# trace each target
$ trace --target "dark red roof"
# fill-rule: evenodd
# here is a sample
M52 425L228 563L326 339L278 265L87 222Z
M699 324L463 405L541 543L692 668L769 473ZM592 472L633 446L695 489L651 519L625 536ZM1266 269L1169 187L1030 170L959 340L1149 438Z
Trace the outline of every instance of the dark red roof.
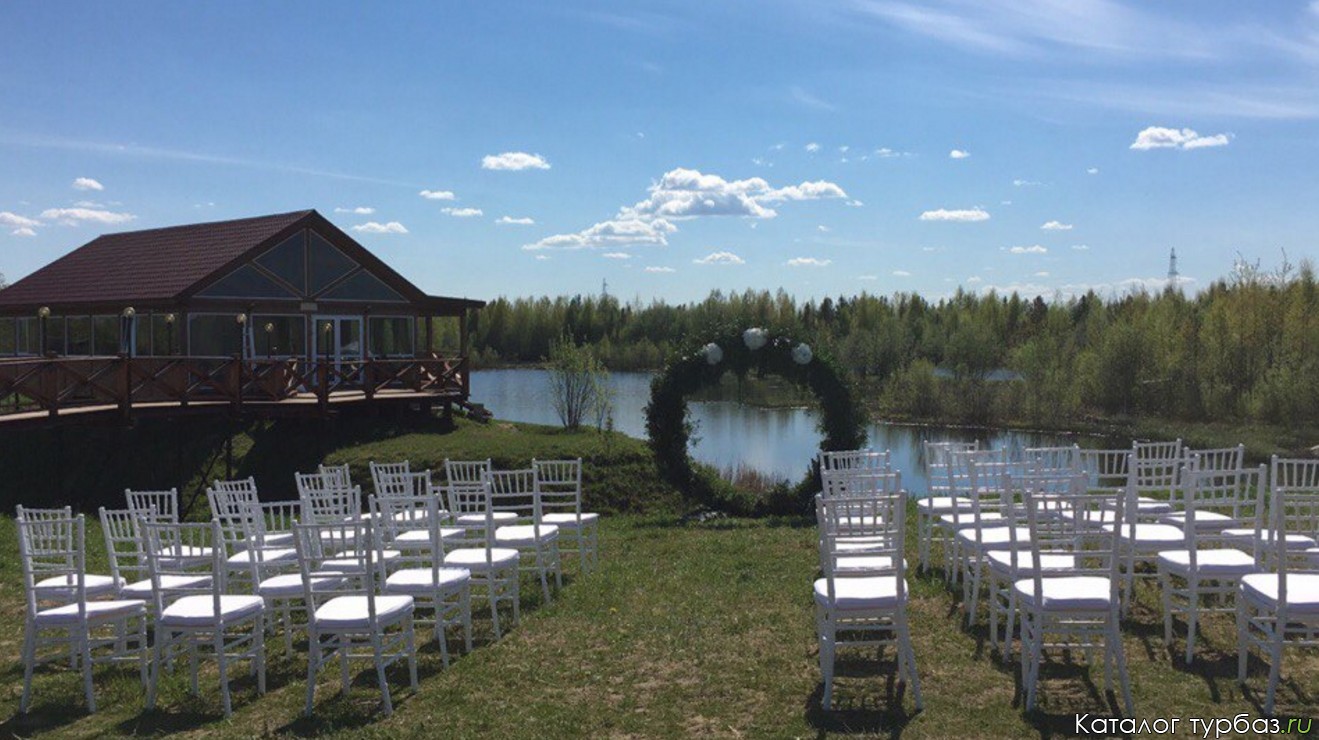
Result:
M172 299L191 286L297 222L316 212L310 209L295 212L218 222L196 224L103 235L0 291L0 306L18 306L45 305L141 302Z

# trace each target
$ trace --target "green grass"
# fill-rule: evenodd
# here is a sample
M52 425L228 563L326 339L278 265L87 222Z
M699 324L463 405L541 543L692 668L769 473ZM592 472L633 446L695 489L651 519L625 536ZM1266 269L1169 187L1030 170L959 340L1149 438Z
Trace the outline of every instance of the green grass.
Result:
M268 695L257 698L250 680L238 681L233 720L222 719L213 667L205 674L200 697L188 697L183 670L167 679L158 710L146 713L135 673L105 668L97 677L99 713L83 712L78 676L61 667L39 673L32 714L15 715L20 688L21 589L13 555L0 559L0 652L5 688L0 694L0 735L9 736L193 735L231 737L276 734L345 737L684 737L694 735L781 737L851 735L923 738L1058 736L1071 734L1074 712L1111 715L1110 699L1098 693L1102 672L1063 668L1046 675L1039 712L1021 712L1016 665L1003 665L987 645L984 623L969 630L961 625L958 598L937 576L912 577L911 622L926 704L924 712L912 715L910 698L899 704L887 674L893 664L851 659L836 688L836 711L819 709L820 689L810 588L817 564L813 525L797 520L720 520L706 525L685 525L668 516L615 516L603 524L601 570L584 577L573 576L552 605L539 605L537 589L525 588L524 621L497 643L490 642L488 615L477 610L478 648L443 671L433 644L422 651L420 692L408 692L404 671L394 671L396 713L382 719L370 664L358 664L354 687L345 700L338 697L336 670L322 673L314 719L301 717L306 663L272 643ZM1161 644L1161 623L1154 590L1145 586L1123 631L1138 717L1230 717L1242 711L1258 717L1264 682L1263 665L1254 660L1246 693L1236 683L1231 619L1211 617L1194 668L1188 669ZM1294 650L1287 653L1278 713L1305 718L1319 714L1319 655ZM0 518L0 552L16 550L13 520Z

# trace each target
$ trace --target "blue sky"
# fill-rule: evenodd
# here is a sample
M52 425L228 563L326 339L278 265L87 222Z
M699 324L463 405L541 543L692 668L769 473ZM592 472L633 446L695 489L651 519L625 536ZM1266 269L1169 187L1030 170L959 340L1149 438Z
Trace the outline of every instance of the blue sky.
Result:
M1015 288L1049 297L1094 287L1105 293L1161 283L1173 247L1190 290L1228 273L1237 254L1269 264L1316 256L1319 212L1319 2L1115 2L1110 0L745 2L716 3L59 3L13 2L0 6L6 41L0 48L0 269L11 282L100 233L315 207L431 293L479 297L596 292L605 278L616 296L686 301L715 289L778 288L803 296L916 291L936 298L957 289Z

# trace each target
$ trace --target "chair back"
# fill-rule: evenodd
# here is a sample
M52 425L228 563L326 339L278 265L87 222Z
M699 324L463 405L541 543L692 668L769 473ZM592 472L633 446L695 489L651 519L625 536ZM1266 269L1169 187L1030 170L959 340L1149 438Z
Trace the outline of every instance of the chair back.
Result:
M381 495L393 480L399 476L411 473L410 462L405 460L397 463L378 463L374 461L369 461L369 468L372 477L373 489L376 495Z
M322 464L318 465L318 473L329 478L342 487L352 487L351 472L350 467L348 463L337 465L328 465Z
M445 470L449 501L449 509L455 515L483 513L482 502L489 502L488 492L484 491L485 477L493 468L490 458L483 461L457 461L445 459Z
M151 491L137 491L125 488L125 496L128 510L140 516L150 513L156 517L171 521L180 521L181 515L177 488L172 488L167 490Z
M299 497L316 492L350 490L353 486L345 484L343 476L333 472L317 472L313 473L295 473L295 482Z
M901 486L901 474L896 470L852 468L854 469L833 469L821 471L822 493L826 498L888 494L896 492Z
M140 518L139 523L145 546L155 612L159 615L173 601L180 597L190 595L211 595L215 614L220 614L220 597L225 591L225 550L219 521L178 523L162 519ZM179 577L193 581L199 574L197 557L190 554L210 550L209 573L212 577L204 581L181 587Z
M325 602L335 597L349 595L364 596L367 601L370 620L374 624L376 620L376 592L383 583L381 540L371 520L367 518L331 523L299 523L294 526L294 540L308 613L312 614ZM321 563L332 558L340 564L332 570L321 569ZM357 546L341 552L339 543L354 542Z
M215 490L240 494L249 494L253 498L258 497L258 489L254 477L249 476L248 478L225 481L216 479L210 487Z
M583 485L582 480L582 458L557 460L532 460L532 469L535 471L540 493L542 513L562 513L575 514L579 519L582 512Z
M112 577L116 583L125 582L132 583L149 578L149 573L138 513L131 509L108 509L100 507L98 512ZM146 516L152 515L149 509Z
M85 576L85 522L82 515L74 516L70 507L59 509L26 509L20 505L16 511L20 558L28 618L34 618L41 602L50 601L78 604L79 619L85 618L87 598ZM58 584L36 587L42 581Z
M865 449L861 450L821 451L818 455L821 473L828 470L885 470L891 465L891 455L889 450L877 451Z
M1203 471L1208 470L1227 472L1237 472L1245 469L1245 447L1243 443L1233 447L1194 450L1189 448L1184 449L1184 455L1189 461L1192 457L1196 457L1196 468Z
M1114 620L1120 608L1120 561L1119 540L1128 502L1135 494L1109 488L1092 489L1081 482L1086 478L1078 476L1073 483L1050 477L1027 476L1021 480L1019 489L1031 539L1029 549L1036 564L1045 563L1048 555L1064 554L1072 557L1071 568L1063 574L1040 567L1031 568L1035 594L1043 594L1043 581L1053 575L1107 577L1110 591L1110 609ZM1085 524L1096 519L1109 522L1112 528L1096 528ZM1070 522L1059 516L1064 509L1074 514ZM1057 486L1062 482L1066 491Z
M1043 474L1059 472L1078 472L1082 470L1082 463L1079 444L1061 446L1024 448L1022 458L1029 472Z
M1209 458L1202 457L1200 452L1190 452L1180 475L1182 479L1176 502L1186 510L1187 521L1193 521L1194 511L1202 511L1222 514L1234 520L1230 526L1240 526L1251 509L1251 502L1256 493L1267 481L1267 469L1262 465L1255 469L1239 467L1220 467L1221 458L1211 454Z
M511 512L517 516L518 523L532 523L539 527L542 511L537 474L534 468L493 471L486 474L490 484L491 507L494 511ZM537 528L536 535L541 534Z
M1178 474L1183 464L1184 451L1181 439L1170 442L1133 442L1132 448L1136 487L1141 493L1150 492L1167 492L1170 496L1178 487Z
M836 599L838 578L893 576L896 580L898 602L902 603L906 597L904 549L905 539L906 493L899 488L895 492L876 495L828 497L819 494L815 498L821 565L830 603ZM844 545L864 537L868 547L860 558L856 550Z
M1319 538L1319 459L1284 459L1274 455L1271 460L1270 479L1271 487L1270 513L1271 528L1275 538L1285 547L1287 538L1281 533ZM1288 551L1299 557L1293 545Z
M302 522L312 524L334 524L360 518L362 499L360 487L356 486L346 488L336 487L303 490L300 495L302 516Z

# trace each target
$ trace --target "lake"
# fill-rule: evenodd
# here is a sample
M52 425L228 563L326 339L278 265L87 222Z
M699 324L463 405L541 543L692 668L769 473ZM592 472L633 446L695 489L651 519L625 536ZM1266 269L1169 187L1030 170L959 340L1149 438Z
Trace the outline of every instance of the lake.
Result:
M818 451L821 435L816 427L819 416L817 408L760 408L733 402L689 402L690 417L695 426L691 451L693 458L721 469L743 466L795 482L799 480ZM884 423L879 421L868 428L870 448L891 450L893 465L902 472L905 487L917 495L929 490L923 472L923 442L927 440L980 440L992 448L1020 448L1069 444L1078 440L1057 435L1005 430L973 430ZM472 372L471 399L485 405L497 418L511 421L552 425L561 424L550 399L548 371L537 369L499 369ZM614 429L640 439L646 438L644 409L649 401L651 373L616 372L609 377L615 392Z

